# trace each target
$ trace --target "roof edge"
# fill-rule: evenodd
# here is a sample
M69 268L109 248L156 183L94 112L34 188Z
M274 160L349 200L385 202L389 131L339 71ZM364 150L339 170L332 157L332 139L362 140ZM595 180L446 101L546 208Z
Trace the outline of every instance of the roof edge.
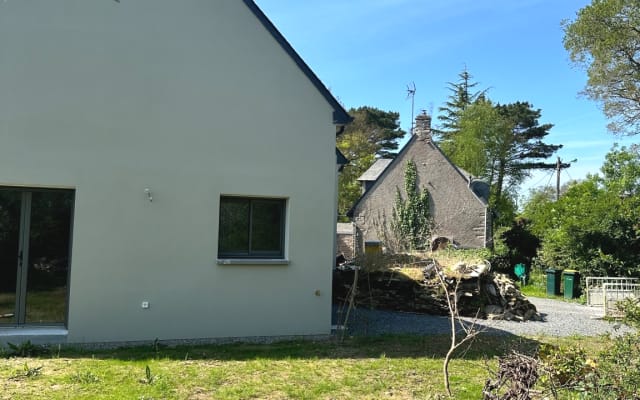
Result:
M478 201L483 205L488 208L489 206L488 199L486 201L475 193L472 189L471 186L473 175L466 176L458 166L450 160L450 159L438 145L436 142L432 142L436 150L440 152L445 159L455 170L467 183L467 188ZM475 177L476 179L487 183L482 179Z
M385 168L378 177L371 188L363 193L348 211L347 210L346 216L352 219L356 208L369 193L373 188L376 185L380 182L390 169L392 165L394 165L409 148L412 142L416 141L417 137L416 135L411 135L410 139L407 142L399 152L395 156L392 160Z
M253 0L243 0L244 4L248 7L281 47L288 54L321 94L333 108L333 123L337 125L345 125L352 121L353 119L312 70L305 62L286 39L264 13L255 3Z
M378 182L384 179L384 177L391 168L409 148L411 144L417 140L417 135L412 135L412 136L402 149L396 154L391 163L389 163L375 181L374 186L378 184ZM452 162L437 144L431 140L430 142L433 146L435 150L439 152L443 157L453 168L463 180L469 182L468 178L460 171L459 167ZM373 188L364 192L348 211L346 214L348 218L352 218L357 207ZM475 193L467 183L467 188L471 193L484 207L488 208L489 206L488 202L486 202Z

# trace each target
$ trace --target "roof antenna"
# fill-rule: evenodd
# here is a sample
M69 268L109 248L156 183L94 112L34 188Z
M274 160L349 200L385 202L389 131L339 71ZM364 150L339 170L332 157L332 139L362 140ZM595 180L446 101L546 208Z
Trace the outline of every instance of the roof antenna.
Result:
M413 135L414 127L414 99L416 91L416 87L414 82L411 82L411 84L407 86L407 99L411 98L411 126L410 131L411 135Z

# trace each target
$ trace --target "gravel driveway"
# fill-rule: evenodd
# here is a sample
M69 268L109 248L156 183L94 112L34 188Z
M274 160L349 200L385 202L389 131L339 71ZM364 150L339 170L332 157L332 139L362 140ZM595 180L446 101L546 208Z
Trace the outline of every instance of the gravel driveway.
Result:
M603 311L601 307L591 307L579 304L549 299L528 297L528 299L535 305L543 320L522 322L489 320L479 320L479 329L486 329L485 333L498 335L510 334L532 336L544 335L549 336L569 336L573 335L594 336L607 333L618 334L624 332L631 332L632 328L621 326L616 330L613 324L602 319ZM360 308L351 311L348 326L349 332L354 335L366 335L399 334L407 333L414 334L445 334L450 332L449 319L445 317L412 313L383 311ZM337 308L334 308L334 325L337 320Z

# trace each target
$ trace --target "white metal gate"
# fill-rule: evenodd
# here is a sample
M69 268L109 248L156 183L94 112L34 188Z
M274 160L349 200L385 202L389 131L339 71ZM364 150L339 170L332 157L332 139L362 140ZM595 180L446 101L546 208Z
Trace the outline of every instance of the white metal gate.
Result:
M640 284L624 282L625 283L604 283L603 286L604 310L605 316L612 317L622 317L623 315L622 310L618 309L617 304L619 302L629 298L636 299L640 299Z
M604 285L608 285L608 291L610 296L615 296L615 292L618 290L625 294L632 288L629 286L639 283L639 278L617 277L586 277L586 285L587 305L592 306L605 306Z

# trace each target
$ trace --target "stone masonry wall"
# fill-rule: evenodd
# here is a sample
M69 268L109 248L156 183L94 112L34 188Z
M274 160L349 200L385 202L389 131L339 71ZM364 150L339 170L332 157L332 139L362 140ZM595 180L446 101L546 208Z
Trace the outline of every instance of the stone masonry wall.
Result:
M407 161L414 160L418 173L418 187L429 192L431 199L431 210L435 225L433 235L446 237L465 248L481 248L486 246L486 241L489 236L487 218L488 210L486 206L468 187L468 180L447 159L431 140L430 136L414 135L403 150L376 183L360 201L354 210L353 219L363 240L383 240L382 230L389 227L395 202L396 191L399 187L404 197L404 172Z
M337 244L336 249L338 255L342 254L348 261L354 258L354 234L345 234L337 233Z

